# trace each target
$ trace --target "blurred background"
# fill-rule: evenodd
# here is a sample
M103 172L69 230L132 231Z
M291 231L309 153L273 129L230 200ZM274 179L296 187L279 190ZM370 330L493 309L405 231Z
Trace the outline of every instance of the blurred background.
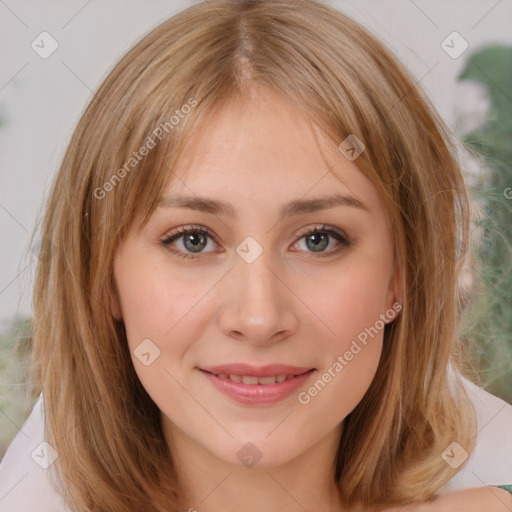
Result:
M27 385L27 363L30 346L31 293L35 265L39 254L37 224L47 192L80 114L111 67L133 44L163 20L196 2L189 1L95 0L0 0L0 204L1 263L0 268L0 459L28 415L36 398ZM512 403L512 154L512 3L508 0L360 0L356 1L332 0L326 2L351 16L370 30L391 49L411 72L448 125L461 140L461 162L473 195L473 258L481 265L478 273L465 272L465 283L473 292L460 333L479 372L479 384L506 401Z

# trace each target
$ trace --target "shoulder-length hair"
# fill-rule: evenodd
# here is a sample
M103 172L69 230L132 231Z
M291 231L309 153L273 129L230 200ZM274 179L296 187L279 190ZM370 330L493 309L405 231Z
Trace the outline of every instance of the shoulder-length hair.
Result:
M34 298L35 321L33 359L34 382L44 397L47 439L60 455L54 465L66 499L77 510L177 512L181 493L171 452L163 437L159 410L139 382L130 357L123 323L112 318L110 305L115 289L112 266L116 247L130 227L147 222L164 188L172 181L177 160L208 119L234 98L247 100L254 85L264 85L291 99L338 144L353 133L367 146L355 163L374 185L384 203L393 236L395 263L402 273L403 308L399 317L385 328L381 362L367 393L346 419L333 474L345 503L390 504L429 498L456 473L440 455L454 440L471 453L475 434L474 412L457 371L463 360L458 325L463 310L459 276L468 246L469 196L456 155L454 138L414 79L374 35L337 10L313 0L273 0L243 1L221 0L196 4L159 25L133 47L106 77L83 114L72 137L48 199L42 227L43 250L49 256L38 261Z

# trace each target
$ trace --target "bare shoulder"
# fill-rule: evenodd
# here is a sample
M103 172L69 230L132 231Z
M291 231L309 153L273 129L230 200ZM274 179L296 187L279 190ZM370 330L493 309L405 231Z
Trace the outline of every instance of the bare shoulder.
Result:
M505 490L500 488L489 486L473 488L467 490L455 491L439 497L440 503L443 498L451 511L458 509L470 512L510 512L512 505L512 494Z
M500 488L489 486L480 487L463 490L455 491L436 497L432 502L433 510L445 511L484 512L509 512L512 508L512 494L505 490Z
M512 494L503 489L491 486L480 487L450 492L436 497L426 502L415 502L402 507L387 509L383 512L471 512L510 512L512 509Z

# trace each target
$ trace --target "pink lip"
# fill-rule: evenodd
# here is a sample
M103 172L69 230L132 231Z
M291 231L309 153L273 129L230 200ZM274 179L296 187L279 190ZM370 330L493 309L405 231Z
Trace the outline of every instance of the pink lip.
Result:
M293 393L306 381L316 369L305 369L302 373L292 379L286 380L280 383L265 385L252 385L234 382L229 379L220 378L206 370L200 369L203 374L211 381L216 388L234 400L239 403L253 405L265 405L279 402ZM256 376L267 376L285 374L289 375L294 374L297 369L290 371L291 367L275 366L271 367L260 368L260 372L266 372L266 374ZM218 373L228 373L248 376L255 373L244 373L248 370L240 373L240 367L237 366L237 372L232 365L229 372L223 371ZM217 374L217 368L228 368L226 367L216 367L215 372ZM288 371L281 371L286 367ZM277 373L274 368L278 368ZM272 371L268 370L272 367Z

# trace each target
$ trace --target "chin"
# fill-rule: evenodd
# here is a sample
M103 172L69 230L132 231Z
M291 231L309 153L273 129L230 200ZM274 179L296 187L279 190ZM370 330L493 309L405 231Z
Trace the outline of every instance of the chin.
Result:
M300 455L300 448L295 441L288 446L283 444L282 440L278 438L271 440L253 436L247 436L243 438L238 438L230 441L230 447L223 451L215 450L214 455L228 464L243 467L261 469L268 469L281 466L291 461ZM265 432L263 438L267 435Z

